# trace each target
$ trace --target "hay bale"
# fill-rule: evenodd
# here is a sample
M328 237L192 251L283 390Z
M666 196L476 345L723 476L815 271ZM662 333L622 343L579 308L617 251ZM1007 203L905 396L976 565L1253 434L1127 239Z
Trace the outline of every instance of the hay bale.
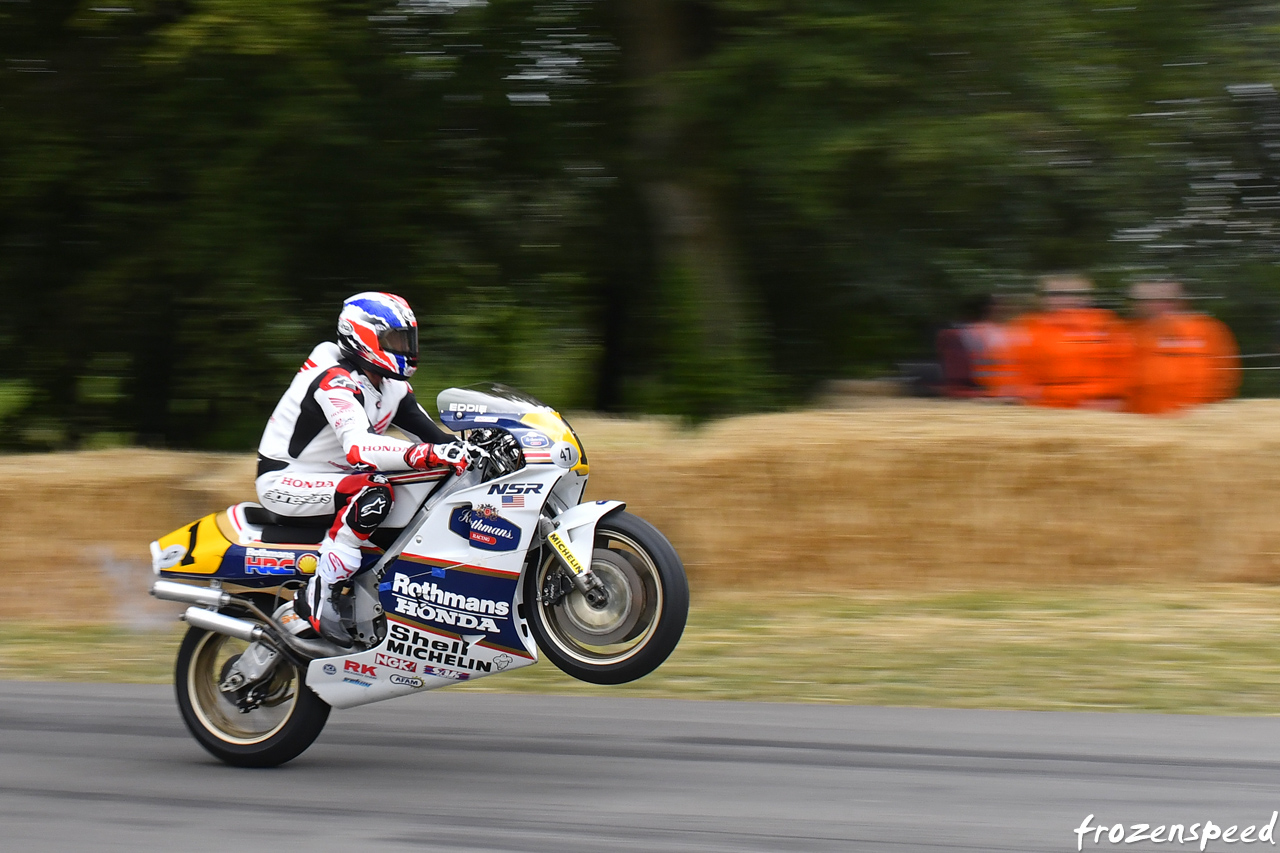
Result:
M5 550L0 562L7 593L0 597L0 618L31 619L38 614L76 621L100 622L121 610L146 601L150 578L148 542L186 522L239 500L252 499L255 458L237 454L181 453L134 449L0 457L0 518L6 519L4 531Z
M1280 436L1280 401L1236 401L1169 418L992 406L974 403L901 401L846 411L806 411L735 418L687 431L671 420L573 417L591 459L590 499L619 498L666 533L681 552L696 589L758 587L821 591L878 588L930 588L1240 581L1280 582ZM103 564L126 559L143 568L134 583L145 591L148 541L203 514L252 497L253 456L135 450L0 457L0 516L9 520L0 568L11 594L0 597L0 617L29 617L34 607L66 617L97 611L119 582L108 582Z
M1271 424L1280 417L1280 402L1244 401L1207 408L1178 419L939 402L915 402L864 410L766 415L724 421L690 434L667 436L662 457L643 446L593 456L592 497L624 496L632 510L658 524L679 548L696 582L713 586L797 586L805 590L1101 583L1280 580L1280 499L1271 485L1280 473L1280 440Z

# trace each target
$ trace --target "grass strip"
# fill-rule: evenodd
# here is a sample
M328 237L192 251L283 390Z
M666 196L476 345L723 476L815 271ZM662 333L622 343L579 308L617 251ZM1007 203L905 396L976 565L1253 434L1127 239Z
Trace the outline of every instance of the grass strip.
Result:
M630 685L599 687L572 680L547 663L453 688L476 691L973 708L1136 711L1209 714L1274 714L1280 697L1280 589L1235 583L1169 591L1148 586L935 594L874 593L855 597L722 592L697 597L683 641L670 660L654 674ZM144 634L111 627L42 628L0 621L0 679L166 683L183 626Z

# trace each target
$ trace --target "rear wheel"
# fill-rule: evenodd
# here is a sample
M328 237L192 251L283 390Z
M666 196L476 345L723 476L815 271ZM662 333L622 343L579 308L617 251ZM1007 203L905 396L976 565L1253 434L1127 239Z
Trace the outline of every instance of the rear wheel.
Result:
M178 651L175 676L177 699L183 721L197 741L214 756L233 766L268 767L285 763L303 752L321 734L331 708L305 685L304 675L288 659L281 659L265 682L226 694L219 688L237 658L249 645L240 640L194 627L189 629Z
M527 572L524 600L538 647L554 665L575 678L596 684L618 684L632 681L650 673L666 660L678 643L687 619L689 594L687 580L680 558L665 536L649 523L621 510L608 515L598 522L591 567L609 594L603 607L592 606L576 588L560 594L570 583L555 554L548 554L536 570Z

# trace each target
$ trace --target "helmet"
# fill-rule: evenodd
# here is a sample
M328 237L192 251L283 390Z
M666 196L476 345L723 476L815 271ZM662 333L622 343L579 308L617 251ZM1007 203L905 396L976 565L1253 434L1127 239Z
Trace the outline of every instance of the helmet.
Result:
M350 297L344 301L337 325L339 346L345 355L357 361L362 369L379 376L397 379L407 379L416 371L418 356L418 331L415 315L405 300L393 294L381 292L363 292Z

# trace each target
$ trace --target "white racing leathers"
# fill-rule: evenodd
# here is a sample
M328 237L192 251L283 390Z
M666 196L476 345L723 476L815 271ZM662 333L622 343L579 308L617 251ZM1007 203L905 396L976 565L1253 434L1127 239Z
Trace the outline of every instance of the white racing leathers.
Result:
M418 442L443 443L453 440L424 413L407 381L384 378L376 385L332 343L322 343L313 350L273 412L260 443L256 486L261 505L276 514L293 517L337 515L322 545L317 575L325 583L324 598L332 584L351 576L360 566L360 547L389 512L394 492L378 473L410 470L404 454L415 444L383 434L392 425Z
M332 514L335 510L335 490L342 477L359 472L410 470L403 456L413 443L384 435L391 425L420 442L440 443L454 440L428 417L414 397L409 382L382 378L379 389L353 363L344 359L337 345L328 341L315 347L270 417L258 449L260 460L256 485L263 507L283 516L312 516Z

